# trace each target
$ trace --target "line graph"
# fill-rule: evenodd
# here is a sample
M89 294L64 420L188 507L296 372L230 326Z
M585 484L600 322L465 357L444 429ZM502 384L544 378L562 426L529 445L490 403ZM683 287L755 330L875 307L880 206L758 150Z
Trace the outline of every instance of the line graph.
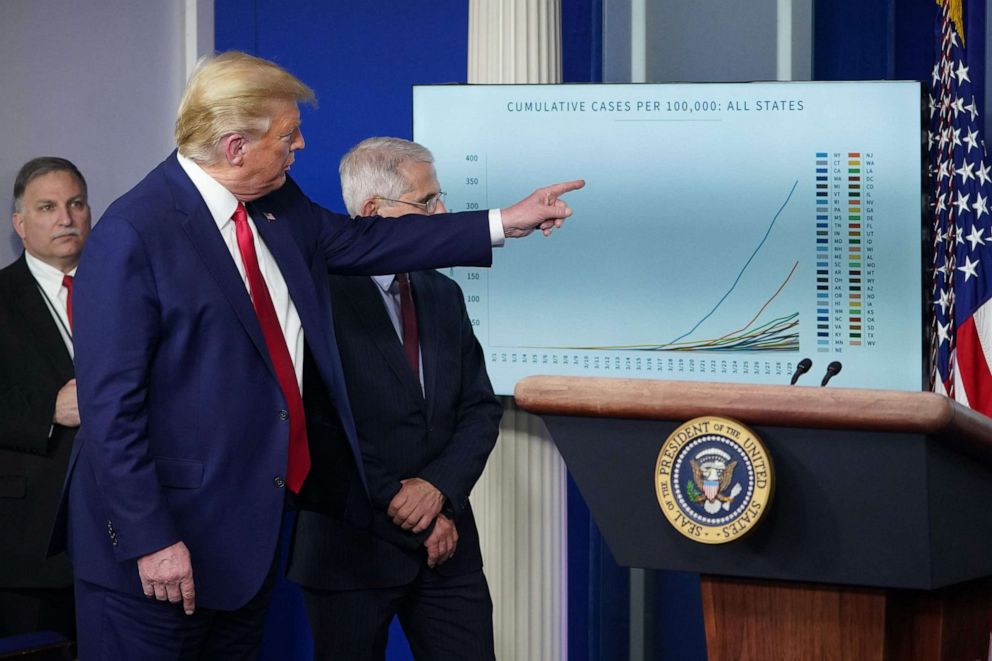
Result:
M783 281L749 321L742 327L717 338L687 342L675 341L663 344L577 346L533 346L528 348L587 350L654 351L793 351L799 350L798 312L776 318L749 331L748 330L784 289L795 273L800 261L796 261Z
M786 384L800 357L842 359L844 385L897 388L918 386L920 222L919 83L887 83L792 83L534 86L426 86L414 88L414 137L432 150L450 210L465 211L511 204L536 184L585 178L587 187L567 195L575 215L549 239L537 235L492 252L492 268L460 267L444 270L463 290L466 312L483 351L495 390L509 395L520 378L534 373ZM567 102L568 112L543 111Z
M673 345L694 332L708 319L712 316L734 290L749 266L757 254L768 239L775 224L782 212L788 204L799 182L798 178L793 184L785 200L773 217L764 235L741 269L730 287L708 313L701 319L688 331L672 340L668 344Z

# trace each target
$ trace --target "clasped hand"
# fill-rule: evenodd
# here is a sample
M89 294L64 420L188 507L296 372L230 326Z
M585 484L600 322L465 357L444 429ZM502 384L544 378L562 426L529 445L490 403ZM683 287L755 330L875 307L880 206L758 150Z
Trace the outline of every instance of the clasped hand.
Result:
M419 533L427 529L441 511L445 498L443 494L429 482L420 478L401 479L401 489L392 499L387 509L387 514L397 526L414 533Z
M76 381L73 377L57 392L53 422L64 427L78 427L80 424L80 419L78 407Z
M428 554L427 561L428 566L433 568L449 560L454 554L457 545L458 535L455 524L443 514L439 514L436 519L434 528L424 544Z

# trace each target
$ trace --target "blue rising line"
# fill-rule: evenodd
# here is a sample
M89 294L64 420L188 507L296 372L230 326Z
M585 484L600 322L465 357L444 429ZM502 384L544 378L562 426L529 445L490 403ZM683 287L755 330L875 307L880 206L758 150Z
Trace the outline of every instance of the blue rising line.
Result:
M691 334L714 313L735 288L747 268L758 252L766 241L777 219L788 203L798 183L796 179L786 199L774 216L764 236L747 261L740 271L737 277L730 288L717 303L710 312L705 315L699 322L688 331L682 335L672 340L669 344L673 344L686 337Z

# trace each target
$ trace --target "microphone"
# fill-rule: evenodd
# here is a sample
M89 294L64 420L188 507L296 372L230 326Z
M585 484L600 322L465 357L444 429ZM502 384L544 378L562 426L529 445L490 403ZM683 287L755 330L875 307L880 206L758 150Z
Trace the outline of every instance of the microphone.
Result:
M812 365L812 361L808 358L802 358L797 365L794 373L791 378L790 385L795 385L799 378L804 374L809 371Z
M826 372L821 382L821 387L826 386L830 379L841 371L843 365L838 361L832 361L827 367Z

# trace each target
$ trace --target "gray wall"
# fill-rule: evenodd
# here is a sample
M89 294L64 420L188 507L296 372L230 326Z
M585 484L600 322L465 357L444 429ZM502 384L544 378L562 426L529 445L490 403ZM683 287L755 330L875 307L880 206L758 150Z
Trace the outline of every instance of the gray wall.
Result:
M3 95L0 111L0 267L9 263L21 252L20 242L10 225L13 180L19 167L30 158L42 155L59 155L74 161L88 180L91 206L96 220L111 201L131 187L173 148L172 125L185 77L183 65L183 0L0 0L0 89Z
M631 0L603 0L603 24L602 49L603 83L631 83Z
M646 50L646 75L649 82L689 82L693 81L726 82L776 79L777 51L777 0L648 0L646 8L647 29Z
M644 27L644 73L646 82L727 82L777 79L781 75L780 54L784 57L790 79L809 80L811 73L812 51L812 0L635 0L603 0L603 82L630 82L632 69L631 52L631 22L634 12L632 5L643 4ZM780 20L779 11L787 11L791 20ZM788 53L779 54L779 47L787 48Z

